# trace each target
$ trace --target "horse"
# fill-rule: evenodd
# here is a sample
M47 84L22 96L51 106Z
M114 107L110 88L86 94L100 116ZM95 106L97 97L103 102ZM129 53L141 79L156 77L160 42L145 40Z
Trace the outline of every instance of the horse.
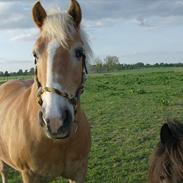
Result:
M32 17L39 31L39 36L34 46L33 55L35 58L35 75L34 80L23 81L17 80L13 81L9 81L0 86L0 171L3 183L8 183L7 166L17 170L21 175L23 183L35 183L48 182L54 180L59 177L63 177L69 180L70 183L84 183L87 171L88 158L91 146L91 138L90 125L80 104L80 96L84 89L84 83L87 72L86 64L91 54L91 51L87 37L81 26L82 16L82 12L79 4L76 0L72 0L69 9L65 14L59 10L52 12L49 15L38 0L34 5L32 11Z
M174 120L175 121L170 121L164 124L161 129L160 134L160 141L154 151L151 158L149 172L149 183L182 183L183 181L183 124Z

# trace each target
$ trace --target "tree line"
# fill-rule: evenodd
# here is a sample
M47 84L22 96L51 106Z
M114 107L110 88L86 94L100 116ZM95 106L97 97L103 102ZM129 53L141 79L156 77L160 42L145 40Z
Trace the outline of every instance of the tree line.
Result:
M116 56L107 56L107 57L103 59L97 58L94 60L94 64L89 66L90 72L94 73L111 72L123 70L130 69L148 68L159 67L183 67L183 63L161 63L149 64L145 64L142 62L138 62L134 64L121 64L118 57Z
M4 72L0 71L0 76L7 76L5 77L10 76L20 76L33 75L34 73L34 68L32 68L28 70L24 70L20 69L16 72L10 72L6 71Z
M142 68L161 67L183 67L183 63L161 63L149 64L145 64L142 62L138 62L134 64L121 64L118 57L116 56L108 56L103 59L102 59L98 57L94 59L93 64L91 64L89 65L89 69L90 73L96 73L113 72L128 69L136 69ZM0 76L16 76L33 75L34 73L34 68L32 68L28 70L24 70L20 69L16 72L10 72L6 71L4 72L0 71Z

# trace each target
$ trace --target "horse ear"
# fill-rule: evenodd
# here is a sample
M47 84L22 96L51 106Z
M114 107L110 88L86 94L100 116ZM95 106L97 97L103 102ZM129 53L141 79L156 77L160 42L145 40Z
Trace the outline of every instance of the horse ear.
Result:
M39 1L37 1L32 10L32 16L35 23L39 28L41 28L43 24L45 19L47 16L45 9L44 9Z
M82 19L82 13L79 3L75 0L71 0L71 4L69 10L68 9L68 14L72 17L76 25L76 27L79 27L80 24Z
M166 144L167 142L173 138L173 135L170 128L169 127L167 123L165 123L162 127L160 133L160 139L162 144Z

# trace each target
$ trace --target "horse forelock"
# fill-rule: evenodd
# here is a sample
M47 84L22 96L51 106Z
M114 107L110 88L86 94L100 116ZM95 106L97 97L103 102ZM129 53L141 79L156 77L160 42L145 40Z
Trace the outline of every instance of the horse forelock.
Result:
M72 40L73 42L75 37L74 37L76 33L79 33L79 35L83 44L83 45L87 59L85 60L89 60L92 56L92 51L89 42L88 37L84 30L83 30L81 25L78 30L78 27L77 29L74 22L71 16L67 13L62 13L58 8L57 10L51 11L50 12L44 22L44 24L42 30L43 34L50 40L51 40L55 39L63 48L68 49L70 48L70 43Z

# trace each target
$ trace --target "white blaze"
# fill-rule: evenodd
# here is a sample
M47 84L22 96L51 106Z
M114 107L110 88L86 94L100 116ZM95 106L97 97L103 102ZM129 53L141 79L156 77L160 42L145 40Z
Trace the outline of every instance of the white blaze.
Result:
M67 99L54 93L45 92L42 96L43 102L43 106L45 110L45 118L52 119L56 119L56 118L60 119L62 116L62 112L64 109L68 109L72 113L72 117L74 115L73 108L72 106ZM62 89L62 87L60 83L54 82L54 76L56 76L57 75L53 73L53 68L54 58L56 54L57 49L61 46L60 45L55 39L48 44L48 50L47 71L47 77L46 86L49 87L57 89L61 91ZM61 74L60 77L62 77Z
M55 87L52 85L56 85L55 84L53 81L53 68L54 58L56 54L57 49L61 46L60 45L56 40L54 40L48 44L48 50L47 48L48 53L47 68L47 86L50 87ZM61 86L57 84L56 88L57 87L60 87L56 89L61 89Z

